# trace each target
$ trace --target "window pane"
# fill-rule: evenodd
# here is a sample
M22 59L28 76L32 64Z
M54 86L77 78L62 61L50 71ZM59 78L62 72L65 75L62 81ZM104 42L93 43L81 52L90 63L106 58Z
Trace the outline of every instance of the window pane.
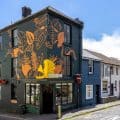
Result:
M18 30L16 29L14 30L13 31L13 39L12 37L13 41L13 47L18 45Z
M66 24L64 24L64 34L65 32L64 38L64 42L69 43L70 43L70 26Z
M67 83L62 83L62 104L67 104L68 91L68 87Z
M35 85L33 84L31 84L31 104L35 104Z
M72 87L72 83L68 83L68 103L72 103L73 95L72 94L73 90Z
M30 104L30 84L26 84L26 103L29 104Z
M40 101L40 84L36 84L36 105L39 105Z
M56 105L61 104L61 84L56 84Z

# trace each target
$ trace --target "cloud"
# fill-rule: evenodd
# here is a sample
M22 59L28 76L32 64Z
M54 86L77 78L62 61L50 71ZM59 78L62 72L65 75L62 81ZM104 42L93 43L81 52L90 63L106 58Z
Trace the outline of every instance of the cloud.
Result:
M105 55L110 57L114 57L120 59L120 31L115 31L112 35L104 34L102 36L100 40L98 40L90 38L83 38L83 47L84 49L88 49L94 51L99 52Z

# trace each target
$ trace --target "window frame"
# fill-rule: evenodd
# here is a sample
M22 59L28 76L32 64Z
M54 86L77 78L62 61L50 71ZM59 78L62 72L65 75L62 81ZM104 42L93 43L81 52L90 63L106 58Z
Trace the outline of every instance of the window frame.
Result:
M57 87L59 85L59 89L61 90L59 92L61 93L59 94L60 96L58 97L56 92L56 105L61 104L61 105L67 105L67 104L71 104L73 102L73 83L58 83L56 84L56 89L57 89ZM67 89L67 98L63 97L62 94L63 94L63 89L62 89L63 88L63 84L65 86L66 85L67 88L66 88ZM69 91L70 90L69 87L71 87L72 90L71 91ZM71 96L71 101L69 97ZM66 99L66 102L63 100ZM71 94L72 94L72 97ZM69 95L70 95L70 96ZM64 99L63 98L64 98ZM64 102L63 101L64 101Z
M16 28L15 27L12 31L12 46L13 48L18 46L18 36L17 37L18 33L18 29ZM17 35L16 36L15 31L17 31ZM16 39L17 41L15 41Z
M86 100L94 99L93 98L93 94L94 90L93 86L94 88L93 84L89 85L86 85ZM90 89L89 90L89 88L90 88ZM89 95L91 96L88 96Z
M88 61L88 74L93 74L94 68L94 61L90 59ZM90 67L91 69L93 71L90 71ZM90 63L91 61L92 63L93 64Z
M102 81L102 91L103 93L108 93L108 81ZM106 82L106 88L105 87L104 84L105 84L105 82ZM106 89L106 90L105 90Z
M64 23L64 42L65 44L72 44L72 40L71 39L72 38L72 34L71 34L71 25L67 23ZM68 29L67 29L69 27L69 35L68 35L68 32L67 31ZM69 38L69 40L68 39ZM69 36L69 37L68 36ZM65 39L66 38L66 39Z

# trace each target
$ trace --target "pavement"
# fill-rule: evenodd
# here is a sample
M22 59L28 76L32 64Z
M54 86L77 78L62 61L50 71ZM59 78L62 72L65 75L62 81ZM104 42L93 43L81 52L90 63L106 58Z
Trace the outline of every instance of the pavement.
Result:
M81 115L86 115L90 113L94 113L94 112L106 109L111 107L118 106L120 105L120 100L116 101L103 104L99 104L95 106L89 106L77 109L69 110L71 111L62 112L62 116L61 119L58 120L70 120L76 117L83 116ZM57 115L55 114L44 114L38 115L29 113L27 114L22 115L18 114L4 113L0 113L0 118L0 120L4 120L2 119L1 118L5 117L6 118L11 118L9 119L8 120L12 119L11 120L13 119L16 120L57 120ZM6 120L8 119L4 119Z

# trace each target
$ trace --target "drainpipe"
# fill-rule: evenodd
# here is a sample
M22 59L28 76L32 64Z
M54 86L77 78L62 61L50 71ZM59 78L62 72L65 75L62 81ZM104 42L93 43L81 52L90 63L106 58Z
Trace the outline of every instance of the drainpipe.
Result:
M111 65L110 68L110 95L109 96L113 95L112 94L111 87Z

